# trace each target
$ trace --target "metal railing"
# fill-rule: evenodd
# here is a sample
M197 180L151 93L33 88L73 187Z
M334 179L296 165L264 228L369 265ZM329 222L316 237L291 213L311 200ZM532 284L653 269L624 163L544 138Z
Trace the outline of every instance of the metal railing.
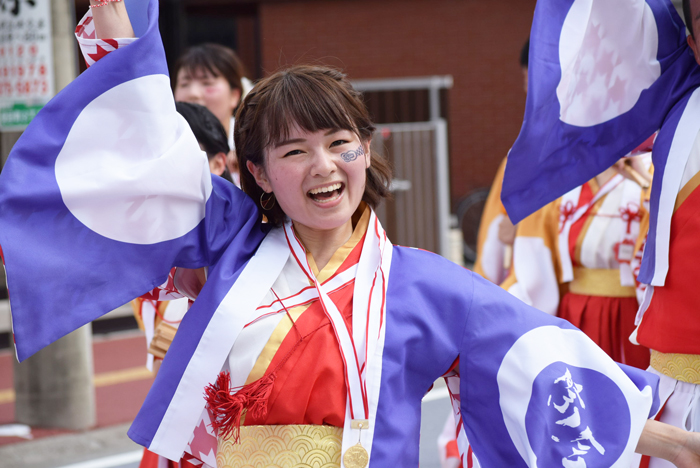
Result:
M446 146L446 123L441 120L433 122L382 125L373 140L373 146L383 152L393 166L394 178L391 185L393 198L382 204L377 211L392 241L397 244L421 248L449 257L450 249L449 231L450 227L448 166Z
M377 213L394 243L430 250L446 257L450 256L450 226L448 124L446 118L447 97L446 92L453 84L452 76L432 76L428 77L365 80L353 81L354 88L364 93L372 117L378 124L378 130L373 140L373 151L378 151L388 158L395 172L391 187L394 196L377 209Z

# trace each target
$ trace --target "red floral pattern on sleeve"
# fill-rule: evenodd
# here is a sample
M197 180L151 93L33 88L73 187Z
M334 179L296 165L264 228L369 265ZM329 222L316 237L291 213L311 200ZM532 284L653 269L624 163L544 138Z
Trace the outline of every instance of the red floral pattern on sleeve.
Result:
M155 288L151 291L141 296L141 299L156 301L165 301L179 299L186 296L176 288L174 280L175 276L176 268L172 268L166 281L161 285Z

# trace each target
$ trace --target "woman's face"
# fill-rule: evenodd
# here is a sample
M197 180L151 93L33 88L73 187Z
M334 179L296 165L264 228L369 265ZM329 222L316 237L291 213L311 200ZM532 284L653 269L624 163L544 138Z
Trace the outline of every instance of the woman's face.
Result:
M203 69L193 70L182 68L177 73L174 95L176 101L192 103L202 105L211 111L222 124L228 135L230 128L230 120L234 110L240 101L240 90L231 88L227 80L222 76L214 76L207 70Z
M366 179L366 170L370 165L369 142L362 143L354 132L346 130L321 130L309 133L294 126L287 140L266 150L266 166L262 168L248 162L247 166L263 190L274 193L278 203L283 210L295 223L317 231L325 231L338 228L348 223L363 197Z

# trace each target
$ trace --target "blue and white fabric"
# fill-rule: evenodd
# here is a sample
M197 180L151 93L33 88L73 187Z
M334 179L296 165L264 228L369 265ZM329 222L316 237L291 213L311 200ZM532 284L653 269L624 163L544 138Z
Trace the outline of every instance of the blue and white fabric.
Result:
M156 22L152 21L142 38L96 63L57 95L36 117L12 150L0 176L0 239L11 293L12 321L18 358L22 360L66 334L163 283L171 266L194 268L214 263L232 241L251 251L261 239L251 242L249 233L258 228L250 218L255 206L241 193L211 177L206 158L185 121L175 111L165 58ZM157 2L150 2L149 17L157 18Z

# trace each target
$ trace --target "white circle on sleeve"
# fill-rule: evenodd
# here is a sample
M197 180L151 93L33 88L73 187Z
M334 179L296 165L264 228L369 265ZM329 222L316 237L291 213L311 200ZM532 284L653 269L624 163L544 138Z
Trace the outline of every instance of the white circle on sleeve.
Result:
M146 76L125 82L108 90L86 106L76 120L56 160L55 173L63 201L72 214L89 229L109 239L136 244L152 244L178 238L194 229L205 216L205 206L212 189L210 172L206 156L201 150L186 121L176 112L168 78L161 74Z
M559 58L561 69L561 79L556 91L560 106L561 120L567 124L585 127L593 126L612 120L633 108L643 91L648 88L659 78L661 70L657 57L658 49L658 32L653 12L646 2L634 0L599 1L594 0L575 0L567 15L562 28L559 45Z

